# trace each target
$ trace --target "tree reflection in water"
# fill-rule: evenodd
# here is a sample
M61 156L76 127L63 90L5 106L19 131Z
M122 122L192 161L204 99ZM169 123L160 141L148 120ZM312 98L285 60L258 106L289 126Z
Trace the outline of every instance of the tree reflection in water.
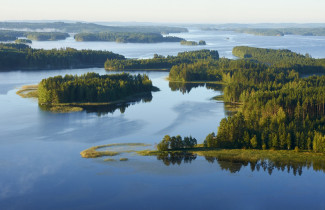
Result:
M184 94L188 94L194 88L202 87L206 87L207 89L211 89L217 91L221 91L222 89L222 85L218 84L206 83L192 83L174 82L169 82L169 86L172 91L179 91Z
M313 161L315 162L307 161L298 163L290 160L286 161L275 161L263 159L256 160L252 161L232 159L211 157L212 156L205 156L205 160L212 164L217 163L222 170L228 171L231 173L237 173L243 168L249 167L252 172L256 171L260 171L262 170L266 172L271 176L274 170L285 172L286 170L290 175L291 173L295 176L297 175L301 176L303 172L303 169L312 169L315 171L321 171L325 172L325 163L322 161ZM193 162L197 158L197 154L183 151L185 152L175 152L165 153L157 155L157 159L162 161L166 166L175 165L175 164L179 165Z
M151 102L153 97L151 92L143 94L141 96L137 97L133 97L129 100L127 102L123 102L114 104L102 105L78 105L78 107L80 107L84 109L87 113L97 113L98 116L107 115L105 114L113 113L117 110L120 110L121 113L124 113L126 109L127 108L132 105L134 105L138 103L146 103ZM44 111L49 111L49 109L50 107L42 105L39 105L40 109Z

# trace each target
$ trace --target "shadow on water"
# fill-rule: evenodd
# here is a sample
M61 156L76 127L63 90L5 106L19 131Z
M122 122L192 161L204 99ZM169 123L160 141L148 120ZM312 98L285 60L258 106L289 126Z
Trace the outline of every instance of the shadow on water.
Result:
M222 89L222 85L220 84L202 83L191 83L173 82L169 82L169 86L172 91L179 91L184 94L189 94L192 89L202 87L206 87L207 89L211 89L217 91L221 91Z
M235 173L240 172L241 169L248 168L253 172L256 171L264 171L271 175L275 170L284 172L285 170L289 174L297 175L301 176L304 169L312 169L315 171L321 171L325 172L325 163L321 161L298 163L287 161L289 162L267 160L265 159L259 159L255 161L251 161L231 159L219 157L219 158L208 156L204 156L206 161L212 164L218 164L221 169L227 171L231 173ZM166 153L157 155L157 160L161 160L166 166L174 165L189 164L197 158L197 154L188 152L173 152L171 153Z
M147 93L142 95L138 97L134 97L126 102L123 102L114 104L102 105L79 105L76 107L81 107L87 113L97 113L98 116L102 116L110 113L114 113L117 109L118 110L122 113L124 113L129 106L137 104L143 102L141 103L146 103L151 102L153 97L151 92ZM40 109L44 111L50 111L50 108L51 107L42 105L44 106L39 105Z

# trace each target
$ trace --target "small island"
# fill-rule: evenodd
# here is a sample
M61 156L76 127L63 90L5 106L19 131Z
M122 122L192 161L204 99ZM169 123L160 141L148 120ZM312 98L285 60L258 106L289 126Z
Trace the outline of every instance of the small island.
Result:
M151 91L157 91L159 88L154 87L147 75L131 75L127 73L104 75L100 75L96 73L88 73L80 76L66 75L64 77L58 76L48 78L41 81L38 86L38 102L40 106L48 109L46 110L64 112L73 110L74 111L79 111L85 106L99 106L120 103L131 100L135 97L138 97L144 94L151 93Z
M109 42L128 43L151 43L170 42L179 42L183 40L182 38L170 36L165 36L165 37L158 33L145 33L125 32L101 32L97 33L79 33L74 36L75 40L80 42L87 41L105 41Z
M202 40L198 41L200 42L190 41L183 40L179 43L182 45L193 46L202 45L206 45L206 42Z
M64 40L71 35L67 34L69 33L55 32L29 32L27 33L26 34L28 39L32 40L41 41L51 41Z
M14 41L16 42L14 43L21 44L30 44L33 42L31 40L27 39L18 39Z

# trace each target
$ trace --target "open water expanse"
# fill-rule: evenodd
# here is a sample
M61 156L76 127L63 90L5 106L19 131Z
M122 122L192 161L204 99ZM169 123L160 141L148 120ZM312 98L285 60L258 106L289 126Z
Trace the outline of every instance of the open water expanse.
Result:
M325 172L304 167L297 169L283 170L275 166L253 166L249 164L211 160L205 157L195 156L183 160L159 160L155 157L146 157L138 156L133 153L123 153L114 157L115 162L105 162L103 158L85 159L80 156L81 151L92 146L114 143L145 143L153 145L135 149L150 149L167 134L171 135L194 136L201 144L208 133L217 131L220 120L228 115L223 103L210 99L223 93L221 87L200 85L182 87L176 84L170 84L166 79L168 72L146 72L155 86L159 87L161 91L152 93L152 98L103 110L91 110L74 113L55 114L40 110L37 100L22 98L15 93L23 85L36 84L44 78L52 76L70 74L82 74L87 72L108 73L102 68L66 70L0 72L0 209L188 209L325 209ZM272 48L286 48L303 54L307 53L316 58L325 58L325 37L286 36L282 37L267 37L225 32L189 30L191 32L175 35L194 41L203 40L207 41L207 46L182 46L178 43L140 44L126 44L107 42L75 42L71 37L64 41L42 42L33 42L32 47L48 49L52 48L69 47L80 49L96 49L109 50L123 55L129 58L145 58L152 57L154 53L165 55L174 55L185 50L208 49L218 50L221 57L233 58L231 51L234 46L243 45ZM119 157L127 157L128 161L119 161Z

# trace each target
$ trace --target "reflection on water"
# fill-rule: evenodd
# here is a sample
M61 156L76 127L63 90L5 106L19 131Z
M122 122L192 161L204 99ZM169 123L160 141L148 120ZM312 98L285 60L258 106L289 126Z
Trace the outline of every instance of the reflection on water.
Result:
M151 92L143 94L142 95L138 97L134 97L130 100L127 102L122 102L117 104L99 105L79 105L77 106L83 108L86 112L87 113L97 113L98 116L102 116L110 113L114 113L118 108L121 114L123 114L128 107L142 102L142 103L146 103L151 102L153 97ZM44 111L49 111L50 107L45 105L39 105L40 109Z
M220 157L204 156L206 161L213 164L218 164L221 169L227 171L231 173L237 173L242 169L247 167L253 172L262 170L266 172L271 176L274 170L285 172L285 171L289 174L297 175L301 176L304 168L311 169L315 171L321 171L325 172L325 165L324 161L311 161L297 162L289 160L283 161L275 161L264 159L253 160L251 161L248 160L232 159ZM161 154L157 155L157 160L161 160L167 166L173 165L177 164L178 165L189 163L197 159L197 154L183 151L185 152L174 152Z
M163 163L167 166L171 165L169 164L175 165L175 164L179 165L183 162L184 163L190 163L197 158L197 155L192 153L184 152L176 152L172 153L168 153L160 154L157 156L157 159L163 161Z
M210 89L216 91L221 91L222 89L222 85L218 84L204 83L192 83L174 82L169 82L169 86L172 91L179 91L184 94L188 94L194 88L203 87L207 87L205 88Z

